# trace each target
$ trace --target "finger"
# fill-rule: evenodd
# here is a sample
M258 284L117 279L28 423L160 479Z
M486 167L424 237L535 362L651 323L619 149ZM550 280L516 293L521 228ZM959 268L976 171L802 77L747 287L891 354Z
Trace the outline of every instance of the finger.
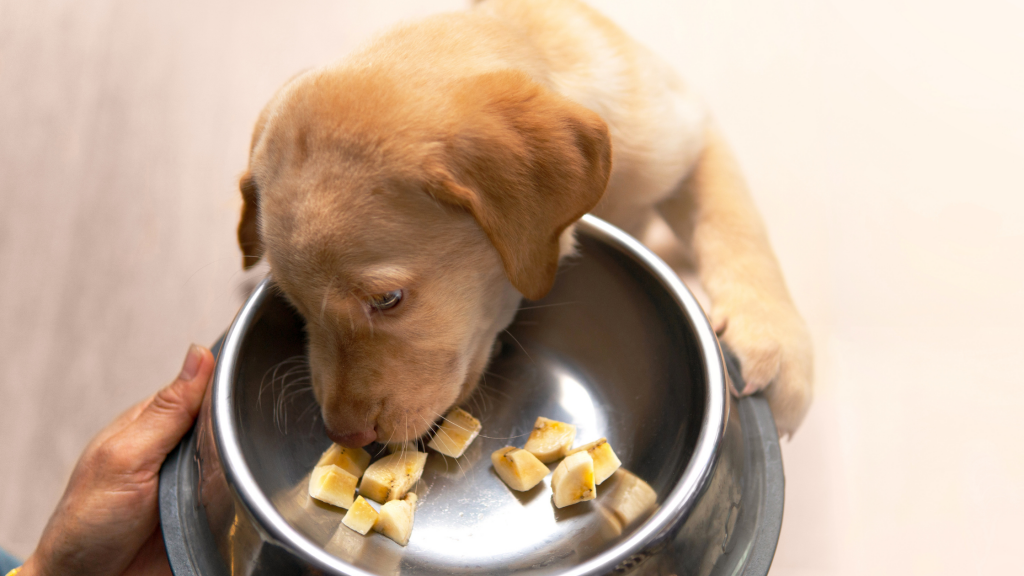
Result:
M94 437L91 444L97 445L118 434L138 418L142 412L152 401L155 395L153 394L133 405L118 416Z
M142 411L152 400L152 395L137 403L122 413L96 435L91 441L86 451L105 442L122 431L135 420Z
M118 434L137 419L142 413L154 400L155 394L153 394L132 406L122 413L106 427L97 434L91 443L97 445ZM182 371L185 372L190 359L195 357L192 353L192 347L187 354L185 362L186 366L183 366ZM182 379L181 373L180 375L176 381Z
M126 432L136 439L148 459L153 458L161 462L190 428L199 410L215 364L212 353L204 347L194 345L190 348L178 378L168 386L157 392L149 403L139 413L136 419L126 428Z

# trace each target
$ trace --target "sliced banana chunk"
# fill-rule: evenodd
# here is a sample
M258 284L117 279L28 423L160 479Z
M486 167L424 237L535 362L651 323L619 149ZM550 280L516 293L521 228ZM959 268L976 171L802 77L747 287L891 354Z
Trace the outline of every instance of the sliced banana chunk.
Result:
M514 490L521 491L526 491L531 489L549 474L549 469L535 456L528 451L511 446L507 446L492 453L491 460L496 472L507 485Z
M349 448L343 447L337 444L332 444L322 455L316 466L318 467L332 464L340 467L358 478L363 474L371 459L369 453L361 448Z
M656 506L657 494L649 484L624 468L619 468L612 477L613 482L608 492L603 492L600 500L601 504L611 510L620 521L625 528L645 515Z
M450 457L457 458L461 456L469 445L478 435L482 427L480 421L467 412L456 407L449 411L433 439L429 442L428 447L433 449L440 453Z
M388 501L401 499L421 477L424 467L427 455L417 451L401 451L384 457L370 465L365 471L359 486L360 495L383 504Z
M329 464L314 468L309 480L309 495L313 498L332 505L343 508L348 508L352 505L355 495L355 491L358 478L337 465Z
M362 535L366 535L373 527L379 516L378 512L360 495L355 500L342 520L343 524Z
M576 426L542 417L538 417L524 449L532 453L543 463L550 463L566 455L571 447L576 435Z
M600 484L613 474L621 465L621 462L612 449L605 438L600 438L599 440L583 445L570 451L569 455L583 451L589 452L593 460L595 480L595 484Z
M560 508L583 501L595 499L596 495L596 486L594 480L594 465L593 460L588 452L582 451L566 457L556 468L552 476L551 485L553 492L553 501L556 507Z
M381 508L377 520L372 529L379 532L403 546L407 545L412 530L417 498L416 493L408 493L404 499L387 501Z

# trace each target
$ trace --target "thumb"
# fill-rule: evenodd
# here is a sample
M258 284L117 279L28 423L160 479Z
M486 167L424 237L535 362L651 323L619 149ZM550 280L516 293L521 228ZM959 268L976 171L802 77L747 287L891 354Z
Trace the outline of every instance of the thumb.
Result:
M192 345L189 349L180 373L174 382L157 392L129 426L130 432L146 449L146 455L155 458L159 464L191 427L198 413L215 365L215 361L211 352L204 347Z

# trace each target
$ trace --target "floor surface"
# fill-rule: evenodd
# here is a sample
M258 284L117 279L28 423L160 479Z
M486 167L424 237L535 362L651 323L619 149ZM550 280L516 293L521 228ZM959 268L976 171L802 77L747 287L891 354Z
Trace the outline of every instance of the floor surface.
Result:
M785 522L772 574L997 574L1018 569L1019 520L1024 514L1024 451L1021 447L1024 257L1024 11L1019 2L990 0L968 3L898 0L779 0L681 0L676 2L600 0L594 3L674 64L708 98L745 169L798 305L809 322L816 344L817 398L804 426L783 448L787 482ZM190 342L211 343L230 321L247 287L234 237L240 203L236 180L245 168L250 131L259 109L281 83L303 68L328 62L394 20L459 7L463 2L248 1L146 3L109 0L0 0L0 453L0 544L23 556L31 551L82 447L108 420L173 377Z

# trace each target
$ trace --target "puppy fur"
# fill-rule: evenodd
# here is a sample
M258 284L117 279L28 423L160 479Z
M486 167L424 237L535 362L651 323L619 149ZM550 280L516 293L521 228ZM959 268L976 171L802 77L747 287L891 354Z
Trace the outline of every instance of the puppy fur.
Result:
M346 444L409 440L424 434L439 416L471 394L489 360L496 336L510 324L521 298L539 299L551 289L560 258L572 252L572 224L589 211L632 233L669 260L685 255L710 299L712 324L740 359L748 393L765 389L781 432L795 431L810 402L812 361L808 334L792 303L765 232L732 156L698 98L662 63L597 12L574 0L487 0L467 12L436 16L383 34L341 62L301 74L282 87L259 116L253 136L249 169L240 182L244 203L238 234L246 268L265 256L277 285L306 319L312 384L331 437ZM390 310L375 309L370 296L402 290L401 302Z

